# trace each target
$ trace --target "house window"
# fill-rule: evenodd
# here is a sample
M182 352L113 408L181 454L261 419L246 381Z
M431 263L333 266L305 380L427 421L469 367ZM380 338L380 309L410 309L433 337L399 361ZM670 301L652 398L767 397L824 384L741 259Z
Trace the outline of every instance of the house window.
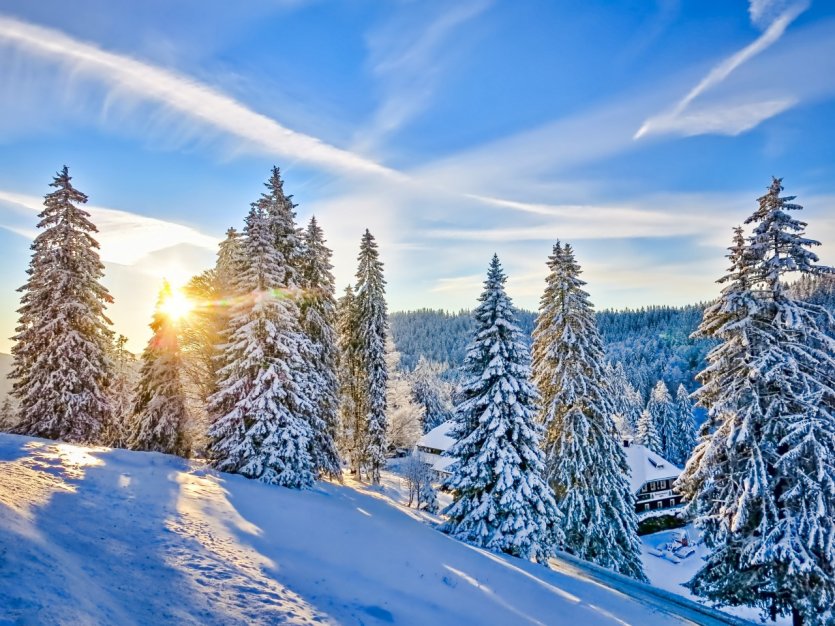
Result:
M669 501L669 506L672 507L676 505L676 500L673 498L672 497Z
M648 503L646 504L644 504L644 511L649 511L650 509L650 504Z
M657 508L660 509L664 507L664 505L663 500L659 500L657 503Z

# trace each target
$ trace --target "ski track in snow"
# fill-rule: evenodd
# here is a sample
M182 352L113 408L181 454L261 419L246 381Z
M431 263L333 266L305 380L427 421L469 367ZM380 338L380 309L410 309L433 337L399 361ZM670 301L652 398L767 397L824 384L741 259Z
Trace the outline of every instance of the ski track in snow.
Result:
M415 518L422 516L393 505L384 495L320 482L312 491L298 492L214 472L197 463L165 455L75 446L0 433L0 624L196 624L209 626L247 624L486 624L659 625L692 623L629 597L623 592L522 561L488 553L454 541Z

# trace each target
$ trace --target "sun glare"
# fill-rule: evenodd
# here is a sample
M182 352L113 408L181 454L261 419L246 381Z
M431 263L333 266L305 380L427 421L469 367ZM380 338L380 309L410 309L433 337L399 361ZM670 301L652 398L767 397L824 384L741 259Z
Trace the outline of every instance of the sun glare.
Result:
M179 290L174 290L163 302L161 306L162 312L170 318L174 320L179 320L187 316L193 310L194 306L192 302Z

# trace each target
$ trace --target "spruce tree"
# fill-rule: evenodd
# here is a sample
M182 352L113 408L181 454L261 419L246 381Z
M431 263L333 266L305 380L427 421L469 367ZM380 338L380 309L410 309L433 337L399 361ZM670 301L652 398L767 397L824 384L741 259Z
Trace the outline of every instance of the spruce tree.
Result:
M835 618L835 493L835 343L818 328L819 306L794 300L783 283L790 272L819 274L833 270L816 265L818 258L809 248L819 244L803 235L806 224L789 215L802 207L792 203L793 197L781 197L781 179L774 179L766 195L758 199L758 208L746 222L753 225L753 233L744 240L738 230L731 253L732 266L720 299L706 310L699 332L722 342L710 352L708 366L699 378L703 385L696 398L707 410L714 433L706 432L678 484L711 552L702 568L687 585L696 593L725 604L759 606L769 618L791 613L794 624L830 624Z
M443 384L439 375L440 370L437 364L433 364L421 355L411 377L413 400L422 407L422 425L424 434L450 419L451 413L442 396Z
M620 443L612 416L613 405L604 370L604 353L593 310L570 245L561 246L558 241L547 263L549 271L533 335L533 378L541 397L539 420L545 427L543 446L546 455L547 479L553 489L558 507L562 514L560 525L564 538L564 550L577 556L639 580L646 580L641 564L634 496L630 489L626 457Z
M187 456L189 451L184 434L187 420L186 401L180 378L182 363L177 334L176 320L164 311L165 302L173 296L169 282L164 281L157 300L157 306L150 325L153 335L143 353L140 377L136 388L133 406L133 414L129 423L127 441L129 449L158 452Z
M136 375L133 364L137 358L125 348L129 339L120 333L111 346L111 360L114 366L113 373L113 379L110 390L112 409L112 418L106 430L104 441L108 446L122 448L126 447L129 433L129 424L133 410L132 406Z
M293 196L285 194L279 168L274 166L269 179L265 184L267 191L261 198L260 203L264 206L269 227L273 235L277 254L283 259L278 278L279 284L291 291L301 286L303 281L302 274L304 262L304 235L296 225L296 205L292 200Z
M671 456L677 456L676 443L676 425L677 417L674 403L667 386L663 380L658 380L651 393L646 409L652 416L656 431L660 441L660 450L655 451L666 459L673 462Z
M17 412L14 407L10 396L6 395L0 408L0 432L12 432L17 422Z
M530 355L516 322L512 303L504 288L506 277L495 254L490 265L480 303L473 313L477 328L462 367L463 380L457 392L457 402L450 436L456 440L447 454L455 459L445 486L453 491L454 500L445 512L448 518L442 530L459 539L487 549L541 562L551 555L562 538L558 530L560 515L544 477L543 453L539 447L541 431L535 420L537 392L529 380Z
M313 390L312 402L315 409L315 414L320 422L314 430L313 447L314 465L317 475L325 474L334 479L341 479L341 461L337 447L340 430L339 409L339 383L337 373L338 349L336 331L336 302L334 294L335 286L331 262L332 251L325 245L324 235L315 218L311 217L304 238L304 255L301 272L303 294L301 304L302 329L313 344L313 366L319 375L319 383Z
M385 358L385 346L388 327L383 269L374 237L367 229L362 238L358 260L357 280L354 305L357 354L361 365L362 387L362 411L365 421L365 468L371 482L378 485L380 478L380 471L385 462L387 421L386 416L386 389L388 376Z
M309 451L313 434L307 421L302 416L312 412L310 400L305 394L309 373L305 371L306 362L300 355L304 353L306 339L299 330L299 312L294 299L285 297L281 280L286 276L281 255L277 251L264 202L256 202L247 217L242 251L247 264L236 281L235 290L239 295L234 302L224 357L225 364L219 371L218 391L210 399L210 413L217 416L209 432L209 448L214 466L219 470L237 473L269 483L298 488L310 487L313 479L313 469Z
M680 384L676 392L675 405L675 417L674 428L672 432L671 450L669 460L678 467L684 467L696 444L696 428L693 410L693 404L685 387Z
M362 470L365 466L366 417L361 410L364 404L364 391L361 362L359 356L357 335L355 299L353 288L349 285L337 304L337 321L339 356L340 416L343 429L341 440L341 447L350 462L351 472L360 480Z
M645 409L639 417L636 435L636 443L644 446L657 454L662 455L662 447L660 438L653 413L649 409Z
M74 188L66 165L49 185L56 190L46 195L38 226L41 231L33 243L27 283L18 290L23 293L12 353L14 360L10 378L14 379L13 395L19 402L20 419L16 430L21 434L82 443L101 443L112 416L109 388L113 370L108 351L112 335L104 308L113 299L100 282L104 267L97 252L99 245L93 237L97 230L88 213L78 206L87 203L87 196Z

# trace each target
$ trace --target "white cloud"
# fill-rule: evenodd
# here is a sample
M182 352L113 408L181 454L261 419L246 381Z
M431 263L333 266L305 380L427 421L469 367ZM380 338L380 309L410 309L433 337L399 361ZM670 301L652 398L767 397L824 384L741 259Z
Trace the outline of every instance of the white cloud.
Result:
M397 172L366 158L328 144L317 138L294 131L266 116L258 113L220 91L173 71L154 66L127 56L106 51L94 45L77 40L59 31L34 25L8 17L0 16L0 41L31 54L59 61L69 69L69 75L74 81L83 75L93 77L105 83L109 88L108 103L124 98L137 102L151 102L184 117L235 137L248 147L312 164L329 170L357 172L397 177Z
M765 31L756 40L714 66L671 110L647 119L634 135L635 140L653 134L674 133L688 135L715 133L735 135L754 127L762 121L793 105L797 100L790 96L767 102L755 102L742 105L736 104L717 106L694 112L687 110L695 100L727 79L733 72L777 42L783 35L788 27L809 5L805 1L791 5L774 19ZM764 0L758 3L757 16L761 15L760 10L765 10L765 4L772 8L775 3ZM754 123L744 113L757 113L759 118Z
M104 261L124 265L133 265L138 263L149 254L175 246L185 244L214 252L217 248L218 239L200 232L194 228L168 221L114 209L84 205L84 209L89 212L99 230L96 238L100 245L100 256ZM42 210L43 198L0 190L0 203L13 209L24 208L28 214ZM25 236L34 234L31 229L12 226L8 229Z

